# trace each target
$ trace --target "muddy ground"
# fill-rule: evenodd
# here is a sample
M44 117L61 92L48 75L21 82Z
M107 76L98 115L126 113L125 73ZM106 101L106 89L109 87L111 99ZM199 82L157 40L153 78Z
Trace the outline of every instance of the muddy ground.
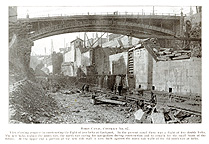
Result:
M138 109L135 101L130 100L126 100L126 105L110 104L111 103L98 102L95 104L92 103L92 93L90 92L84 93L80 93L79 91L71 93L64 93L73 91L67 90L63 90L53 93L48 93L57 103L58 108L56 116L50 118L46 118L46 117L42 119L41 123L76 124L99 123L108 123L123 124L128 123L126 124L149 123L154 123L149 116L151 114L147 114L148 117L143 117L141 121L135 119L135 113ZM173 115L175 115L175 120L178 119L177 121L173 122L171 119L166 121L167 123L171 122L172 123L201 123L201 117L197 115L188 113L184 111L178 110L172 110ZM168 111L172 109L168 105L181 107L183 108L187 108L191 110L198 106L192 105L194 106L188 105L186 107L185 103L179 103L174 100L170 101L168 99L158 96L158 103L156 106L157 110L163 109ZM166 120L166 115L165 118Z
M99 93L95 93L98 89L91 89L91 92L83 92L77 87L64 88L53 90L46 90L38 84L27 80L23 80L14 84L10 88L10 100L9 104L10 112L10 123L30 123L53 124L74 124L103 123L122 124L155 123L150 117L152 113L158 114L161 113L163 114L163 123L201 123L201 115L195 111L201 112L201 101L197 102L191 99L184 100L176 98L170 99L167 95L161 94L156 93L157 99L157 103L154 108L150 108L150 104L145 104L143 111L145 113L141 119L142 120L137 120L135 116L136 111L140 109L137 105L135 98L150 100L150 93L145 93L142 97L142 95L132 93L131 95L129 92L123 94L122 98L126 104L124 105L110 103L98 102L95 104L92 103L92 95L97 95L97 97L105 96L110 95L114 97L119 97L118 95L106 90L99 89Z
M81 124L92 123L135 123L135 118L134 120L133 112L131 112L130 108L131 107L112 104L108 104L102 103L94 105L91 102L91 98L89 94L82 94L78 93L74 94L62 94L61 92L57 92L55 93L51 93L51 95L57 102L58 108L59 106L58 114L54 117L46 119L43 123L57 123L72 124L77 123Z

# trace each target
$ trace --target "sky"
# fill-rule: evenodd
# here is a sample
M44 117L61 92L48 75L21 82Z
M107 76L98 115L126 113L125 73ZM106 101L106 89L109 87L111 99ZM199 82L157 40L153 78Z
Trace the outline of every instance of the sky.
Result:
M65 6L57 7L59 6L51 7L53 6L41 7L36 7L32 6L28 7L24 6L18 6L17 9L18 14L18 18L25 18L28 13L30 18L37 17L53 16L62 15L67 15L88 14L86 13L95 14L101 14L112 13L116 11L120 13L125 13L125 12L137 14L139 13L152 14L154 8L154 12L160 14L164 14L168 13L175 14L179 14L182 10L184 14L188 14L190 11L190 6L182 6L184 7L176 6L172 6L168 7L162 6L135 6L131 5L133 6ZM36 54L38 55L42 55L51 53L51 48L52 42L53 40L53 49L58 53L59 49L64 47L69 46L70 42L79 37L83 40L84 34L85 33L68 33L70 34L65 34L53 36L41 39L34 42L34 46L32 48L32 55ZM93 33L87 33L89 38L93 37ZM192 8L195 13L195 7L193 6ZM98 33L99 37L102 33Z

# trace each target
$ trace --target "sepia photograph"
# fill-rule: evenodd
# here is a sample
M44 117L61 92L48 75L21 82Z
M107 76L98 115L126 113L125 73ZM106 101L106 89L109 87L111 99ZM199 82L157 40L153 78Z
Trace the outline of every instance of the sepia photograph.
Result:
M16 124L90 124L94 123L103 124L187 124L202 123L202 48L201 44L202 32L202 6L142 6L123 7L117 6L62 7L50 6L37 7L31 6L9 6L9 81L9 124Z
M167 2L163 0L155 1L151 0L143 1L99 1L93 0L85 1L79 0L71 2L65 0L55 1L41 1L9 0L7 4L3 4L2 24L1 28L2 54L1 89L3 90L1 104L2 109L1 118L1 143L8 144L15 143L48 143L52 144L63 143L74 143L79 144L84 142L94 144L102 143L117 144L133 143L150 144L156 143L167 144L182 143L189 144L204 143L208 140L207 133L208 112L207 81L209 72L207 66L207 27L208 23L206 19L208 6L204 0L185 2L179 0Z

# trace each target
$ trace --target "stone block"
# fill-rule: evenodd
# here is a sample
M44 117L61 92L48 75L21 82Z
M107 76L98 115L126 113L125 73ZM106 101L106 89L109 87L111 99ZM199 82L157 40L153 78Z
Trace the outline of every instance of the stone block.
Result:
M156 124L165 124L166 122L165 123L165 118L163 113L152 113L151 118L153 123Z

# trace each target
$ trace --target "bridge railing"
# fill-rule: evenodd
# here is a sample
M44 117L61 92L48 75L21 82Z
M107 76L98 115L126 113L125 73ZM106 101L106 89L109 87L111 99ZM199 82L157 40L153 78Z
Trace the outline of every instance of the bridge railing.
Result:
M156 13L140 12L120 12L116 11L114 12L94 12L78 13L62 14L52 14L36 15L35 15L30 18L35 18L50 17L66 16L73 16L88 15L101 15L108 16L106 15L112 16L110 15L124 16L128 15L131 16L129 15L136 16L143 16L141 15L148 16L154 16L152 15L161 16L180 16L180 14L172 13Z

